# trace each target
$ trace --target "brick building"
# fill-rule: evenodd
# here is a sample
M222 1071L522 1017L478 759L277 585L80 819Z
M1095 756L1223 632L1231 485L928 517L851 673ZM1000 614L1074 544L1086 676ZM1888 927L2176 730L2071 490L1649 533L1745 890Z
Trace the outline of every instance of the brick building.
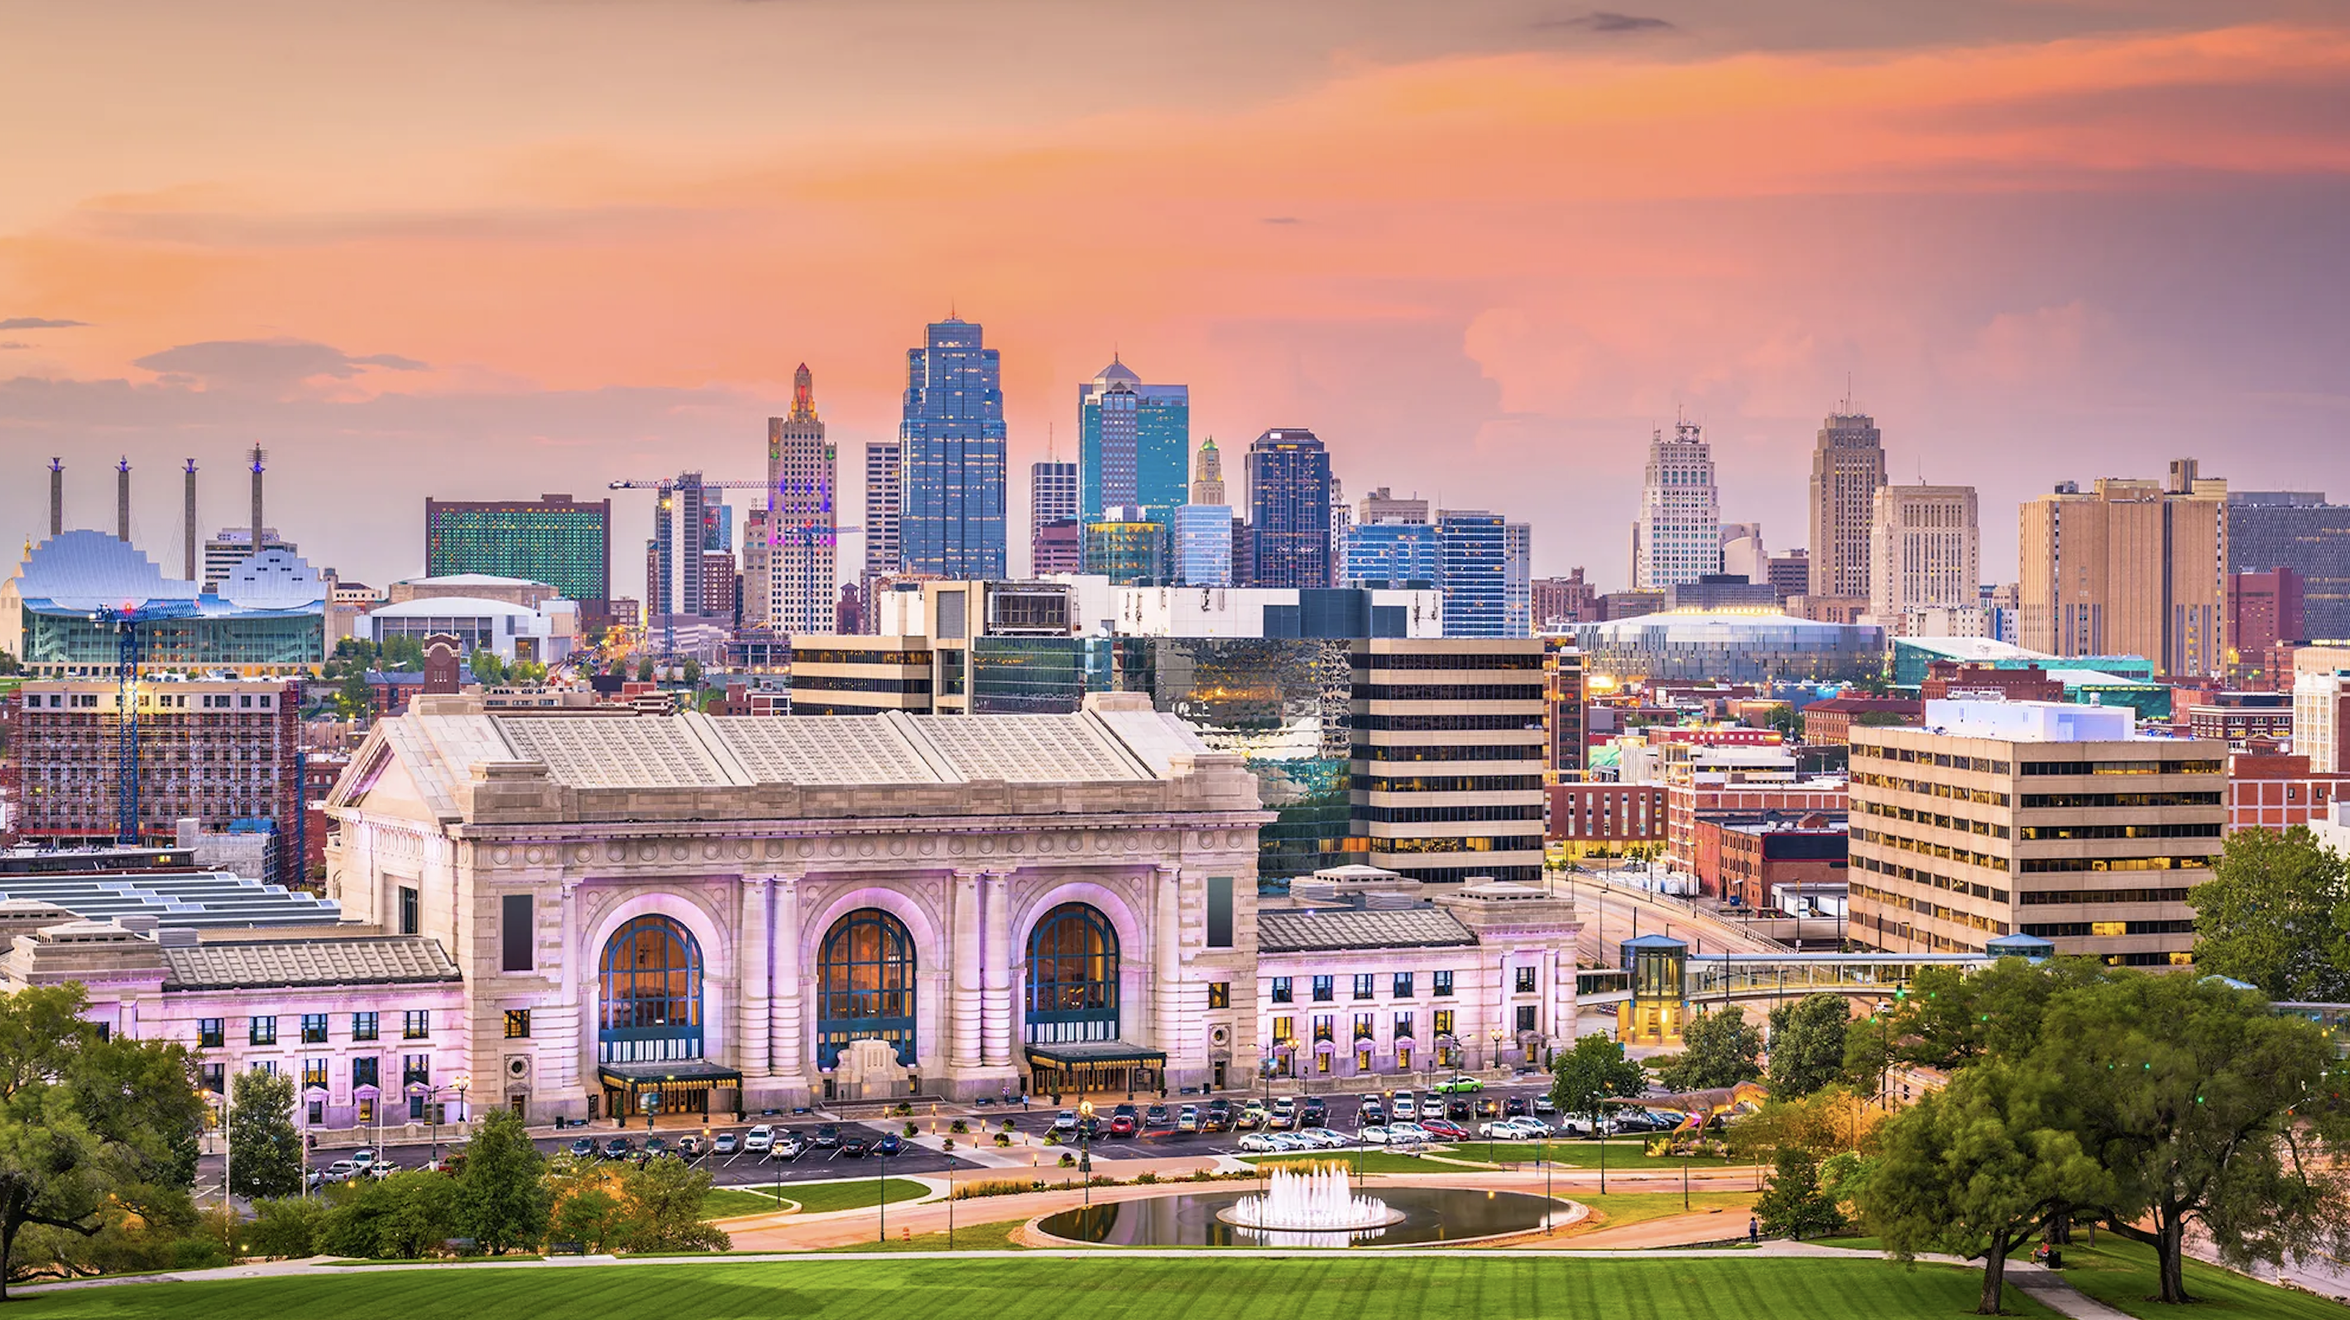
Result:
M1923 702L1915 699L1867 697L1838 697L1811 703L1802 708L1804 742L1815 746L1848 745L1849 730L1856 721L1865 725L1892 726L1917 725L1922 718Z
M2228 758L2228 833L2257 827L2278 831L2322 819L2350 785L2350 773L2312 771L2308 755L2238 754Z
M1694 873L1704 894L1752 909L1769 907L1775 886L1841 884L1847 881L1848 851L1847 817L1825 813L1723 813L1700 815L1694 827Z
M1569 856L1621 854L1626 848L1657 843L1664 838L1664 785L1656 783L1640 784L1571 782L1550 784L1545 791L1548 799L1547 840L1564 845Z
M1991 663L1979 664L1948 660L1929 661L1920 690L1921 700L1934 700L1988 697L2013 701L2064 701L2064 685L2037 664L2008 669Z

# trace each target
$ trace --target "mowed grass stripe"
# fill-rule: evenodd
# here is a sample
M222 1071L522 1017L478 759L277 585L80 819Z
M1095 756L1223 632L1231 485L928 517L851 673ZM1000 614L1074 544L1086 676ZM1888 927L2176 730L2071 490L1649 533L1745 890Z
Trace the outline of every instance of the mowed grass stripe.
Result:
M924 1261L840 1258L782 1264L713 1260L642 1266L430 1271L390 1268L282 1278L84 1289L29 1299L13 1310L45 1320L273 1320L359 1308L415 1320L475 1320L484 1315L691 1315L697 1320L870 1320L875 1314L1013 1316L1026 1320L1426 1320L1426 1316L1603 1316L1613 1320L1884 1320L1960 1314L1972 1308L1976 1276L1951 1267L1902 1268L1879 1260L1417 1256L1334 1252L1326 1258L1237 1259L1199 1256L1173 1260L1103 1257ZM2019 1296L2010 1305L2022 1314L2048 1314Z

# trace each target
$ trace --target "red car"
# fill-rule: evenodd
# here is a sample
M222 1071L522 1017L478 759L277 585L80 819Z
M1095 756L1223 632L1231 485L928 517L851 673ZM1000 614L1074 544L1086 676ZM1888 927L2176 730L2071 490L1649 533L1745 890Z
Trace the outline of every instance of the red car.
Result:
M1419 1121L1419 1126L1432 1135L1442 1139L1455 1140L1462 1140L1468 1137L1467 1131L1449 1119L1432 1118Z
M1108 1125L1109 1134L1114 1137L1132 1137L1138 1134L1139 1123L1135 1107L1128 1104L1120 1104L1113 1112Z

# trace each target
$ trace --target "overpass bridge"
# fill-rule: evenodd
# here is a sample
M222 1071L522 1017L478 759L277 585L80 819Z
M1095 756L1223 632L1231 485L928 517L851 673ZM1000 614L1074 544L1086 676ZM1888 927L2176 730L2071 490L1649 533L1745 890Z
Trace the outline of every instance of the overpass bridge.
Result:
M1650 934L1621 942L1621 957L1626 975L1624 994L1611 998L1618 1004L1619 1038L1627 1043L1658 1044L1678 1039L1683 1025L1695 1012L1759 1001L1774 1003L1820 993L1872 998L1890 997L1928 968L1978 971L2004 957L2047 958L2055 953L2051 942L2027 936L2005 936L1990 940L1983 951L1958 953L1802 953L1793 951L1692 953L1689 943L1667 936Z

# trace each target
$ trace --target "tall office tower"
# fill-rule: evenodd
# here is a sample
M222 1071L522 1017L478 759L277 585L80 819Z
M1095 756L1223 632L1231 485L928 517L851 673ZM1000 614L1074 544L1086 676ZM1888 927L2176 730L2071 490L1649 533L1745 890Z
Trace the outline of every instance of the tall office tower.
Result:
M795 374L793 398L788 417L768 419L767 484L761 548L744 543L745 622L759 622L788 635L832 632L837 602L838 455L813 402L811 371L803 362ZM753 561L764 559L763 571L753 572Z
M1080 488L1079 467L1076 462L1048 459L1031 464L1031 518L1030 537L1032 574L1070 570L1044 567L1047 556L1039 554L1036 548L1043 528L1049 524L1066 521L1074 523L1080 516Z
M2019 542L2019 644L2061 657L2104 655L2143 655L2161 675L2200 676L2223 673L2227 657L2226 596L2229 521L2225 480L2196 478L2190 471L2168 491L2152 480L2101 478L2085 494L2072 481L2021 505Z
M2297 642L2309 639L2306 621L2306 586L2300 574L2292 568L2281 567L2267 572L2230 573L2228 580L2228 612L2230 645L2237 659L2230 672L2231 682L2244 685L2237 675L2260 678L2262 690L2273 690L2267 682L2276 676L2264 673L2271 649L2281 642Z
M1870 566L1869 611L1882 621L1914 611L1977 609L1980 604L1980 562L1977 494L1972 486L1885 485L1874 495L1867 561Z
M1400 523L1427 524L1430 520L1430 501L1416 497L1393 497L1389 488L1383 486L1372 490L1361 500L1359 524L1367 524L1389 522Z
M1031 547L1032 559L1031 574L1038 577L1056 574L1074 574L1083 572L1083 525L1073 517L1051 521L1040 526L1034 532Z
M1532 635L1532 618L1531 528L1529 523L1512 522L1505 524L1505 625L1505 635L1515 637Z
M864 509L865 545L863 571L868 577L900 572L903 567L900 533L903 489L901 464L902 448L899 443L877 442L866 445L864 481Z
M2350 504L2329 504L2320 492L2229 492L2229 571L2236 573L2261 573L2291 567L2301 577L2305 614L2302 634L2281 640L2319 640L2336 644L2350 643ZM2249 659L2249 649L2237 648Z
M1503 516L1481 510L1443 510L1436 516L1444 603L1444 635L1448 637L1508 637L1508 532Z
M1141 507L1157 517L1184 503L1190 454L1188 386L1146 384L1114 355L1113 362L1081 387L1079 399L1081 492L1077 517L1084 522L1101 521L1110 507Z
M543 494L538 500L472 501L426 500L424 568L427 576L479 574L520 578L552 585L564 597L578 602L584 620L609 617L611 596L611 500L576 501L568 494Z
M1766 562L1766 576L1783 604L1790 597L1805 595L1808 590L1810 576L1808 547L1794 547L1786 555L1770 557Z
M1426 523L1380 522L1357 525L1347 533L1341 577L1344 585L1357 586L1373 583L1440 582L1444 574L1438 527Z
M2017 934L2051 940L2060 954L2094 956L2125 965L2185 965L2196 942L2188 891L2208 879L2228 815L2224 741L2141 736L2129 708L2026 701L1927 701L1923 727L1851 726L1850 936L1875 949L1904 952L1977 952L1991 939Z
M654 536L648 543L647 612L648 625L665 615L701 615L705 597L704 552L712 549L719 527L708 508L720 489L706 486L700 471L679 473L655 513Z
M1746 579L1750 582L1769 582L1769 555L1764 546L1761 524L1754 522L1722 523L1720 532L1723 560L1722 573Z
M1309 429L1278 427L1264 432L1252 443L1246 458L1250 500L1250 528L1254 543L1251 586L1325 588L1330 580L1329 505L1330 467L1326 447Z
M1181 586L1228 586L1232 584L1232 510L1227 502L1219 452L1211 436L1202 441L1197 453L1189 502L1174 511L1173 526L1174 581Z
M1364 850L1366 863L1424 881L1453 882L1486 877L1501 881L1538 881L1543 859L1543 774L1545 762L1546 650L1541 639L1377 638L1352 642L1352 820L1348 832Z
M1865 598L1871 593L1870 539L1877 490L1886 484L1885 457L1880 430L1868 415L1851 412L1829 413L1817 435L1810 489L1810 596Z
M1347 534L1353 525L1353 509L1344 498L1341 480L1334 475L1330 483L1330 561L1333 579L1329 585L1336 586L1342 578Z
M1645 472L1640 516L1633 526L1633 587L1638 590L1659 590L1721 571L1720 507L1713 460L1697 423L1678 422L1671 440L1658 431L1653 433Z
M2307 757L2311 771L2319 773L2350 773L2350 665L2341 664L2342 649L2329 648L2302 648L2294 653L2294 673L2281 677L2282 685L2290 688L2292 699L2292 746L2294 755Z
M201 556L202 590L205 594L218 594L236 568L256 553L251 527L222 528L216 536L204 542ZM282 538L275 528L263 528L261 550L282 550L292 553L298 552L298 545ZM428 516L432 504L428 500Z
M903 402L899 548L907 570L952 578L1001 579L1007 572L1006 531L1007 461L998 351L983 347L983 326L952 317L927 327L925 347L908 351L908 383Z

